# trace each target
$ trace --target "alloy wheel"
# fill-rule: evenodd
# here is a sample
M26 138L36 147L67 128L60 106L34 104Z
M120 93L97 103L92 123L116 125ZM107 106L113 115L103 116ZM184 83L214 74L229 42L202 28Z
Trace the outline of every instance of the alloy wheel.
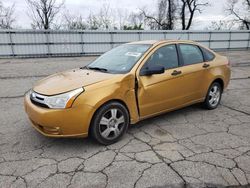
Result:
M220 87L219 89L218 85L213 85L213 88L212 86L209 92L209 104L213 107L218 105L216 104L218 104L220 100L221 94Z
M121 110L120 110L116 108L112 108L105 112L101 118L99 124L99 132L102 137L106 139L111 140L117 138L122 132L124 128L125 122L124 116Z

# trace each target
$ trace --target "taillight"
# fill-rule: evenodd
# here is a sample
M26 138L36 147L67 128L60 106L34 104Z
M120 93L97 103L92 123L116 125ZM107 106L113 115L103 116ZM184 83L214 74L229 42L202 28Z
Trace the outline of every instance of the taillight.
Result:
M231 66L231 63L229 59L227 62L228 67L229 66Z

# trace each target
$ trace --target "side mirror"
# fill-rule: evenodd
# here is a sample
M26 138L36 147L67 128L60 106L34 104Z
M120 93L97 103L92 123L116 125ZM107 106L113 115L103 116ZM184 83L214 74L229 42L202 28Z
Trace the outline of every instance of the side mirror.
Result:
M141 69L140 74L140 76L147 76L155 74L161 74L165 72L165 68L162 66L156 65L152 65L154 66L147 66Z

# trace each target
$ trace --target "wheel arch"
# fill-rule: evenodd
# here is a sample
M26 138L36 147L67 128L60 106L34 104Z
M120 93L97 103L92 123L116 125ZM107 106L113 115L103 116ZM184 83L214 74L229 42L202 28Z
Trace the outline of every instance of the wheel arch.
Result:
M95 109L95 112L94 112L90 122L90 124L88 128L88 135L91 135L91 130L90 132L93 120L95 117L98 110L105 105L109 103L116 102L121 104L127 109L129 117L129 125L130 123L130 116L131 118L130 112L128 106L123 100L119 99L113 99L106 101L100 105Z
M213 81L210 85L216 82L220 84L222 88L222 93L224 89L224 83L223 79L219 77L220 78L217 78L214 80Z

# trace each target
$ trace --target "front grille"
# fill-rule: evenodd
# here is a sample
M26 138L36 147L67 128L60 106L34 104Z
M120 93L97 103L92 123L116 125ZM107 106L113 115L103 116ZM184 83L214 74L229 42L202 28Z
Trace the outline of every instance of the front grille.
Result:
M35 105L38 106L45 108L49 108L49 106L45 104L44 100L46 96L41 95L37 93L36 94L33 90L33 92L31 92L30 97L31 102Z

